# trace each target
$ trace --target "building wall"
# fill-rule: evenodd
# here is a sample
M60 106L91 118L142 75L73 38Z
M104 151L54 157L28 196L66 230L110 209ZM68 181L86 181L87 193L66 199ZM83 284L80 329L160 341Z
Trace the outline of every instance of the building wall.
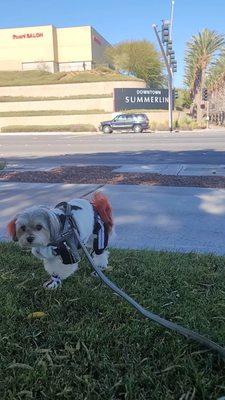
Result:
M53 61L48 62L42 61L44 62L22 62L22 69L23 71L30 70L36 70L34 69L50 72L57 72L58 70L58 63L57 63Z
M93 28L91 28L91 33L92 53L92 57L94 64L102 64L107 63L106 51L107 47L112 46Z
M57 28L58 57L58 62L62 63L88 61L92 61L91 47L90 32L91 28L88 26L83 27L61 28Z
M63 84L41 85L23 86L19 86L1 87L1 96L20 96L27 97L25 96L38 97L47 97L51 96L62 97L77 95L105 94L109 94L113 93L114 88L145 88L147 84L143 81L139 80L130 80L126 81L121 81L101 82L83 83Z
M45 62L53 62L54 60L53 36L53 26L40 26L38 27L4 29L0 29L0 70L13 70L17 69L22 70L22 63L27 64L33 62L37 64Z
M92 110L96 109L111 112L113 112L113 98L112 97L108 98L81 99L65 100L54 100L36 101L4 102L0 102L0 112L17 111L29 111L52 110Z
M51 25L45 26L5 29L0 29L0 70L12 70L43 69L52 72L91 69L93 66L93 61L97 64L104 62L104 52L109 43L90 26L59 28L58 29Z

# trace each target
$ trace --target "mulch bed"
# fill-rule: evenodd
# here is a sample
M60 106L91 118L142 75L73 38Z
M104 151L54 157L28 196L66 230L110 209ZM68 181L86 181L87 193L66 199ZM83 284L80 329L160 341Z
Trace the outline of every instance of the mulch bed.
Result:
M116 185L120 184L131 185L147 185L170 186L190 187L221 188L225 188L225 177L214 176L212 177L186 176L181 176L165 175L146 173L124 173L112 172L116 167L106 166L62 166L46 171L35 171L13 172L0 172L0 181L26 182L39 183L62 183L93 184L109 184Z

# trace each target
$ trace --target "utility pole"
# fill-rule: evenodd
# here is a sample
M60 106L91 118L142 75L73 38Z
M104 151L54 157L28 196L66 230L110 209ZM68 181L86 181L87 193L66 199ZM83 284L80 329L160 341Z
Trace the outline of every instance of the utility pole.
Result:
M168 89L169 111L168 117L169 123L169 129L171 133L173 130L173 73L177 71L177 62L175 59L175 53L172 47L172 32L173 22L174 8L175 0L172 0L171 5L171 20L162 20L162 27L161 31L162 35L162 39L160 39L159 32L157 28L157 25L153 24L152 26L154 30L156 37L160 47L163 58L164 59L168 75ZM164 45L166 45L166 49L165 51Z
M169 103L169 129L172 133L173 129L173 113L172 115L173 107L173 92L172 88L173 82L171 68L170 64L164 49L163 44L160 38L159 33L157 29L157 27L154 23L153 28L154 30L163 56L167 70L168 74L168 83ZM169 38L169 34L168 32L168 36ZM166 31L165 29L164 34Z
M171 10L170 25L170 40L172 40L173 24L174 16L174 12L175 0L172 0L171 3Z
M209 97L208 90L206 87L202 89L202 101L204 101L206 105L206 117L207 129L209 129L209 122L210 118L209 115Z

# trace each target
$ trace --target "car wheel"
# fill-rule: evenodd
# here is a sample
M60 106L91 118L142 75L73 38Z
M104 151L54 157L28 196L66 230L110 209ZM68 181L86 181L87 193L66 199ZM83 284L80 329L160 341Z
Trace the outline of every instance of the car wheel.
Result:
M143 130L141 126L142 125L137 124L133 126L133 131L136 133L141 133Z
M113 132L112 131L112 130L109 125L105 125L103 128L103 132L108 134L109 133Z

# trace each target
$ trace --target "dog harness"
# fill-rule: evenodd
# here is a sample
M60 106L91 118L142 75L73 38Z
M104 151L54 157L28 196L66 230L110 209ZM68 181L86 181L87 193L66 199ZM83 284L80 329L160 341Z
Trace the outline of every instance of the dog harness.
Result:
M50 243L49 245L54 246L54 255L61 257L63 264L72 264L76 263L80 261L80 257L79 252L80 246L74 233L74 227L79 233L79 230L73 213L71 212L82 209L81 207L75 205L71 205L66 202L62 202L57 204L55 208L63 212L60 214L56 214L61 224L62 228L62 233L55 241ZM93 241L93 252L98 255L102 254L106 248L108 244L108 233L105 225L97 211L93 205L94 216Z
M109 237L108 232L105 225L97 211L93 205L94 215L94 226L93 233L94 237L93 244L93 248L94 252L98 255L102 254L108 245L108 241Z

